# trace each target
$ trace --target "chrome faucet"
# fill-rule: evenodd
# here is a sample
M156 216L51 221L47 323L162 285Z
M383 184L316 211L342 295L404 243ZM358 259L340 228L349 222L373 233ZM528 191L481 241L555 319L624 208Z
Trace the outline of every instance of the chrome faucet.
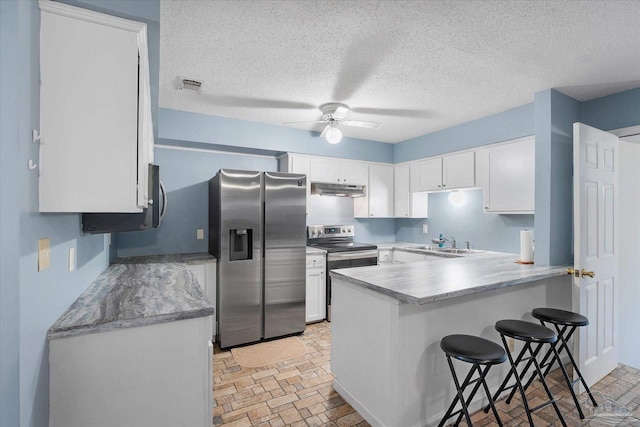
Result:
M451 236L447 238L441 235L441 237L437 238L433 238L432 241L435 244L444 244L445 242L450 244L452 249L456 249L457 248L456 244L456 240L455 237Z

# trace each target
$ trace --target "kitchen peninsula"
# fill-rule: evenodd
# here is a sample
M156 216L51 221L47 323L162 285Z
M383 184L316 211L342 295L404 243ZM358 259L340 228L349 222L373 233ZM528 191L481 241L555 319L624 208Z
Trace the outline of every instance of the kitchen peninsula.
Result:
M465 334L476 335L499 342L499 336L494 329L495 322L501 319L532 319L529 312L536 307L571 309L571 279L562 267L542 267L515 263L517 255L492 252L471 252L463 257L451 258L428 256L426 261L345 269L331 272L333 294L332 341L331 368L335 376L334 387L371 425L393 427L436 425L456 393L444 354L439 345L441 338L450 334ZM508 371L507 363L492 369L488 377L488 385L495 390ZM475 410L480 409L479 397L470 407Z

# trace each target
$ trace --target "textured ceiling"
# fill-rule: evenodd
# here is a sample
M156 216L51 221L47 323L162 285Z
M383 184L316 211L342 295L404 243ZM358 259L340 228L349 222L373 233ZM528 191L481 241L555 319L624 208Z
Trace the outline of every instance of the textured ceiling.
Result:
M346 136L394 143L532 102L534 93L551 87L583 101L640 86L640 0L580 1L380 1L353 0L325 1L231 1L161 0L160 107L273 124L320 119L319 104L342 101L353 109L348 119L382 122L381 129L342 128ZM176 90L178 76L204 80L202 95ZM321 132L323 124L288 126Z

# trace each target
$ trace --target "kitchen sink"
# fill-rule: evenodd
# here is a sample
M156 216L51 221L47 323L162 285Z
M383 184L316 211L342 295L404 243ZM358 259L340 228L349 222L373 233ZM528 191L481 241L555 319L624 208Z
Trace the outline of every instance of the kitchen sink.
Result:
M463 254L478 253L483 251L479 251L470 249L462 248L441 247L433 246L424 246L419 248L422 249L435 252L454 254L465 255Z

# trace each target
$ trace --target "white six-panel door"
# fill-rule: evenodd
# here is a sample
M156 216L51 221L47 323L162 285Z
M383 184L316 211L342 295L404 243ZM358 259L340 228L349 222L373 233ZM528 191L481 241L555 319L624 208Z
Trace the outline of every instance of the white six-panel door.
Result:
M579 367L589 386L595 383L617 367L618 360L617 347L617 259L618 173L618 153L619 141L617 136L580 123L574 123L574 269L579 272L574 278L573 301L574 310L588 317L590 323L587 327L579 328L580 332L576 344ZM593 272L593 277L588 276L588 272Z

